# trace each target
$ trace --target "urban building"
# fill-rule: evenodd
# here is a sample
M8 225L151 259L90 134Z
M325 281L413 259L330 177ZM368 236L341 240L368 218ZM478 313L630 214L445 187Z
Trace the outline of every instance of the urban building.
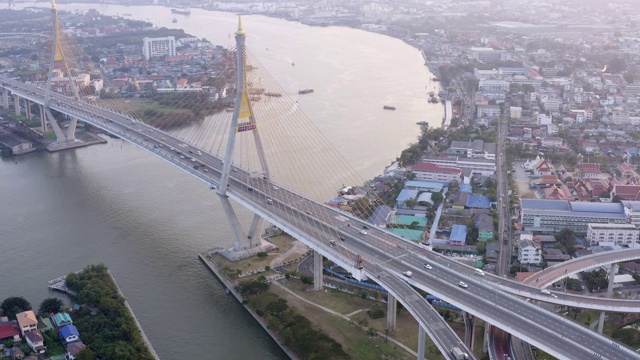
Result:
M485 176L494 175L496 170L495 160L491 160L479 158L455 157L449 157L445 158L437 157L422 158L423 161L437 164L441 166L459 168L463 170L470 170L474 174L479 174Z
M615 203L577 202L559 200L521 199L521 206L520 221L524 229L529 231L552 232L556 232L568 228L578 233L586 234L588 229L588 224L592 223L599 224L624 224L628 223L623 204Z
M534 243L530 238L521 238L521 239L518 243L519 246L518 251L518 261L522 264L540 264L542 261L542 253L541 248Z
M458 156L464 156L468 158L479 158L491 160L495 160L496 152L496 143L486 143L482 140L474 140L472 141L452 141L450 148L445 152L448 154Z
M151 38L145 37L143 40L143 54L146 60L156 57L176 56L175 37L169 36L170 37L158 38Z
M37 330L38 322L36 317L33 311L32 310L21 312L15 315L20 329L21 334L24 336L26 332Z
M435 163L423 162L422 163L418 163L413 166L412 171L415 175L415 180L430 181L439 181L448 183L452 181L462 182L463 178L462 170L458 168L441 166Z
M638 242L640 231L634 224L597 224L591 223L588 224L587 239L589 245L594 246L602 242L614 243L620 245L626 245Z

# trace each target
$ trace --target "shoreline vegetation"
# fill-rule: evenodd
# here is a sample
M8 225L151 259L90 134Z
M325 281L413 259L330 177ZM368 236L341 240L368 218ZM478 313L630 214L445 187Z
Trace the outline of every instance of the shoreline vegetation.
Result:
M105 360L153 360L157 358L152 355L152 350L147 347L142 331L138 326L133 314L126 305L123 297L105 265L104 264L86 266L81 272L67 274L66 285L77 294L78 303L85 304L81 310L72 312L71 316L85 344L94 353L96 357Z

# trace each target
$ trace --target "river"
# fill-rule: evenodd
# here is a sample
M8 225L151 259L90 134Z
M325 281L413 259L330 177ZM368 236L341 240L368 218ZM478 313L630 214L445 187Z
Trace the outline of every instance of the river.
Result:
M0 161L0 299L13 295L25 296L36 308L42 299L54 295L46 290L46 281L95 263L104 263L110 268L160 357L166 359L189 358L244 358L281 359L285 356L247 313L229 295L197 259L197 253L213 247L232 245L229 228L215 196L201 183L143 151L120 140L109 139L107 144L57 153L37 153ZM248 36L247 44L253 53L286 89L313 88L317 91L299 104L365 179L375 176L415 139L420 129L414 122L425 120L436 126L441 122L443 108L427 103L425 86L431 76L417 50L397 39L353 29L338 27L319 28L261 16L246 16L243 20ZM158 26L179 26L189 33L226 47L230 46L229 34L235 31L237 20L233 14L192 9L192 14L172 25L169 8L82 4L61 4L61 10L85 10L93 7L108 15L131 13L132 17L150 21ZM382 104L392 104L398 108L396 112L381 111ZM250 219L249 214L239 208L241 218ZM375 155L370 150L373 143L376 149ZM293 61L297 64L293 73L291 67Z

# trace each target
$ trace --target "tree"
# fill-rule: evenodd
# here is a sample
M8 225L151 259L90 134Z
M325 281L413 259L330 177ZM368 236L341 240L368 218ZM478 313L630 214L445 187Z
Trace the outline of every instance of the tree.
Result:
M39 307L39 313L44 314L55 313L59 312L63 305L63 301L57 298L45 298L41 303Z
M574 255L576 250L574 245L576 244L575 239L574 232L570 229L566 228L555 234L556 240L563 245L569 255Z
M8 317L11 321L16 319L16 314L24 311L31 310L32 308L29 302L25 299L21 297L7 297L0 305L0 307L3 311L4 315Z
M607 67L607 71L613 74L618 74L626 70L626 63L624 59L619 57L618 58L614 58L609 61L609 63Z
M94 353L91 349L87 348L84 348L86 349L81 350L75 358L77 360L95 360L96 357Z
M431 194L431 199L434 203L434 206L437 206L443 201L444 197L441 192L435 192Z

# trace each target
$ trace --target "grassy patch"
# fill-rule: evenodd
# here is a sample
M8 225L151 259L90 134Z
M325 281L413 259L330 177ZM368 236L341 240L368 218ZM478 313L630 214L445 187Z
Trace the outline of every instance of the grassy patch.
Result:
M263 259L256 256L246 259L233 262L228 260L218 253L211 254L211 258L225 273L227 275L233 278L237 275L238 269L242 273L246 273L261 269L270 265L271 261L277 256L289 250L293 245L294 239L288 236L282 235L271 238L272 242L277 246L277 250L269 253L269 255Z

